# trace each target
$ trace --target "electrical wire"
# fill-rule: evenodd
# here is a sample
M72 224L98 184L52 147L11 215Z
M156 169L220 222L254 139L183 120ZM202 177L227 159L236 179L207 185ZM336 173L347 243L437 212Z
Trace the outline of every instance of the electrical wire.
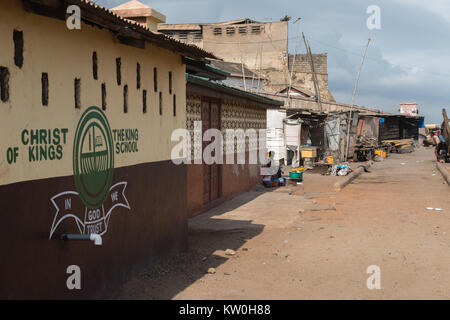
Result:
M385 60L378 59L371 57L369 55L365 58L370 61L384 64L404 69L415 70L432 75L443 77L450 77L450 73L445 73L426 70L425 68L419 66L403 65L392 63ZM314 43L317 43L327 47L342 51L355 56L360 56L360 52L353 51L332 45L323 42L310 37L306 38ZM273 39L271 40L253 41L244 43L240 42L242 44L248 45L255 44L271 43L279 41L286 41L286 39ZM208 42L218 44L238 44L239 42L222 42L207 40L203 40L203 42ZM295 37L288 37L287 40L295 40ZM363 47L362 45L357 47Z

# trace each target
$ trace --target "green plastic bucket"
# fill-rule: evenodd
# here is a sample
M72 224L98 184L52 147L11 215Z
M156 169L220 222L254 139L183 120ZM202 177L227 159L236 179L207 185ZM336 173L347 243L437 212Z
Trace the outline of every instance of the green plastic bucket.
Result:
M293 172L292 170L289 174L289 177L292 179L299 179L297 180L302 181L303 172L301 171Z

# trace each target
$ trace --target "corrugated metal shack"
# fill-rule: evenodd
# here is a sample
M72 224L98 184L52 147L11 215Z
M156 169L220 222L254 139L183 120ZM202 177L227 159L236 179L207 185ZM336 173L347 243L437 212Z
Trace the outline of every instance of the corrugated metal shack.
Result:
M313 137L323 136L324 142L316 140L311 142L314 147L317 144L319 151L326 155L332 155L336 161L344 161L348 158L352 158L354 146L361 145L376 147L384 140L392 140L411 139L418 140L419 136L419 129L423 124L423 116L412 116L388 113L376 109L327 101L321 101L321 109L315 98L308 98L297 96L291 96L281 93L274 94L263 92L262 94L268 96L275 97L284 101L285 103L284 107L287 111L287 117L292 119L299 118L304 121L309 121L313 118L316 122L322 124L316 127L311 125L309 134ZM351 112L352 124L349 132L347 128L348 119ZM301 130L304 133L307 128ZM348 151L347 157L344 155Z
M424 118L423 116L416 116L394 115L386 114L379 118L379 130L378 141L400 139L407 139L411 138L418 141L419 135L419 128L420 128Z

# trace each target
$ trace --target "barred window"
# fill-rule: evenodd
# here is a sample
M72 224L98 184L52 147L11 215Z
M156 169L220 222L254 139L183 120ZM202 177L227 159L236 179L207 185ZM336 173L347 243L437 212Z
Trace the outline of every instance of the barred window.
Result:
M262 30L260 25L256 25L258 26L252 26L252 32L253 34L257 34L261 33L261 29Z
M227 35L231 35L235 34L235 28L233 27L227 27L226 30Z
M195 31L194 33L193 31L193 36L194 40L202 40L202 32L200 31Z

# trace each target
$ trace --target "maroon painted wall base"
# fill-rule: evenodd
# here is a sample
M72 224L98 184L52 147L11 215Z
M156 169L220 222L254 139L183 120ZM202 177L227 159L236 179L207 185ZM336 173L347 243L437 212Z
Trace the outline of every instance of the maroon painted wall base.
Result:
M50 199L56 195L66 191L76 191L73 176L39 180L0 186L0 204L2 220L0 226L1 235L0 252L0 298L35 298L70 299L100 297L107 297L116 292L120 285L129 278L137 268L150 264L160 258L187 248L187 204L186 165L175 166L171 161L164 161L114 169L113 185L120 182L126 182L124 193L129 209L125 206L119 206L113 209L107 225L107 231L103 236L103 245L97 247L91 241L64 241L59 239L62 233L81 233L74 219L64 219L56 229L51 240L49 235L57 211ZM66 281L69 276L66 272L68 265L78 265L81 269L81 290L67 290ZM84 217L83 209L76 209L79 216Z

